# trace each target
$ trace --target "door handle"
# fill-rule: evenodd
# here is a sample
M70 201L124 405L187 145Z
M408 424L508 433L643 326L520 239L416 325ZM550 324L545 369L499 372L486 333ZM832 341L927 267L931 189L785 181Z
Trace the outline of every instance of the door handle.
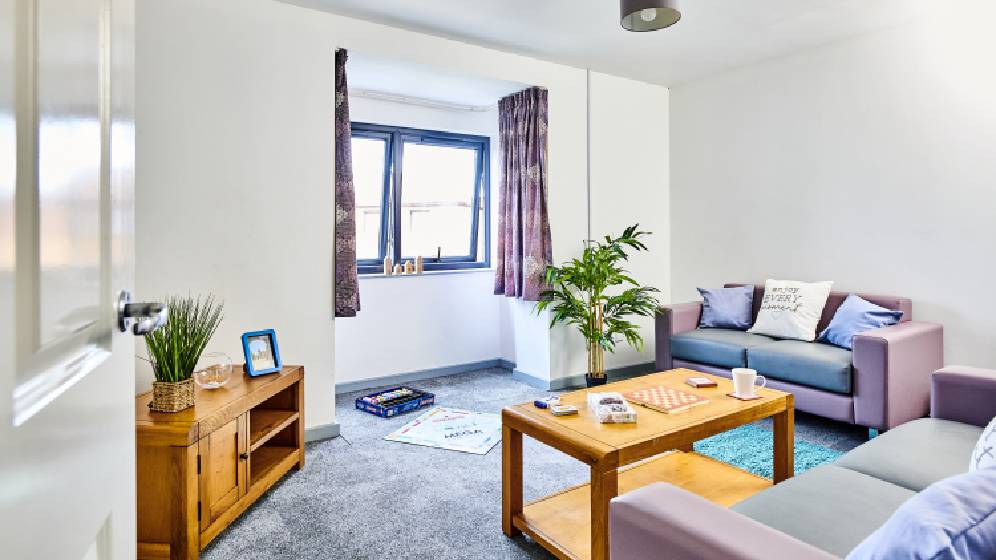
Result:
M121 332L127 332L130 327L134 336L143 336L152 332L165 325L168 319L168 306L162 303L153 303L149 302L133 303L130 292L124 290L120 292L117 308L117 317L118 327Z

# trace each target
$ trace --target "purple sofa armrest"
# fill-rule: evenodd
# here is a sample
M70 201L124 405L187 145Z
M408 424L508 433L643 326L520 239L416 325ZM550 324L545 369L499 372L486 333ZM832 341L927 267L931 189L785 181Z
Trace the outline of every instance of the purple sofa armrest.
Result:
M943 327L937 324L912 321L861 333L855 336L853 346L854 384L854 422L859 425L885 430L927 415L929 406L931 374L943 365Z
M673 369L673 360L671 352L671 336L683 332L695 330L698 326L702 308L702 302L675 304L662 306L655 318L655 363L658 371Z
M935 372L932 378L931 413L932 417L950 420L985 427L996 415L996 371L965 366L949 366Z
M836 557L754 520L669 484L655 483L630 492L611 501L609 526L610 556L611 560L645 560L665 557L671 560L763 560L778 559L809 560L832 560Z

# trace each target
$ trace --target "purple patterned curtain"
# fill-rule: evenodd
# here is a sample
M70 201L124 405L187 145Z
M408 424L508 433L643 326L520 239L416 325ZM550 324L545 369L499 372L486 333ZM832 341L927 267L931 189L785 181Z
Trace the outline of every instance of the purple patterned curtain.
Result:
M499 103L499 124L501 157L503 170L499 199L498 250L494 294L521 298L530 301L537 301L546 286L544 280L546 268L552 264L551 237L547 205L547 167L548 92L543 89L534 87L501 99Z
M345 49L338 49L335 55L335 252L335 317L354 317L360 309L360 302L357 273L355 239L356 235L355 208L355 195L353 183L351 148L351 126L349 113L346 65L348 54Z

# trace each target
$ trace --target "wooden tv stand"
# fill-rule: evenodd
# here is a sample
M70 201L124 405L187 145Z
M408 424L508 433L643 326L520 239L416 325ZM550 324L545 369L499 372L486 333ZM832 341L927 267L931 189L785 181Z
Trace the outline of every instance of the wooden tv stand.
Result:
M304 464L303 366L284 366L280 372L253 378L237 371L223 388L212 390L197 389L195 407L176 413L151 412L148 406L152 393L136 396L136 420L138 531L138 559L196 560L201 550L247 508L291 469L302 469Z

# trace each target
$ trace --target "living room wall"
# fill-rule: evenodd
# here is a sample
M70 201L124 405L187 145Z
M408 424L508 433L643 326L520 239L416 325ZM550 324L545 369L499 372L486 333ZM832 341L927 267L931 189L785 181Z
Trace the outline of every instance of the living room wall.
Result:
M573 330L560 330L552 344L536 344L536 337L550 338L545 321L537 321L530 304L492 295L493 269L413 278L360 277L364 308L358 317L336 321L336 383L341 387L388 376L471 365L498 359L514 364L520 372L536 377L542 366L533 365L537 360L551 360L550 381L579 376L586 368L585 347ZM661 290L662 298L668 298L670 281L668 209L667 88L599 73L591 73L592 178L591 231L595 238L618 233L635 222L654 233L648 242L650 253L633 254L627 268L638 280ZM492 223L497 224L497 190L501 177L496 110L476 113L443 110L355 97L351 99L352 118L361 121L488 135L492 137ZM611 369L653 362L653 319L636 318L643 327L647 344L642 353L621 344L617 353L606 355L606 366ZM620 118L616 103L621 99L643 107L636 118ZM371 351L371 346L390 344L390 352ZM630 161L649 162L651 173ZM583 223L589 216L563 216ZM565 259L574 254L555 253L556 259ZM468 77L464 87L471 87L475 78ZM582 244L579 236L574 251Z
M502 332L499 316L500 299L492 294L493 270L470 270L402 277L360 276L362 310L356 317L337 320L335 332L335 359L336 383L341 392L344 385L370 385L361 382L395 375L493 361L499 358ZM350 96L351 118L356 121L490 136L492 144L492 224L496 224L498 187L500 179L497 107L489 111L474 112L435 108Z
M594 239L621 233L626 227L639 223L641 230L652 232L651 236L645 239L649 251L632 253L625 267L641 285L657 287L661 301L670 301L671 286L670 193L668 88L600 73L591 73L591 157L592 181L591 204L591 232ZM654 362L654 320L649 318L635 318L634 322L641 326L646 344L642 353L620 343L615 353L606 356L606 368L616 368ZM576 373L585 371L585 363L575 361L570 370ZM575 351L571 356L584 360L584 354ZM628 108L620 111L620 99Z
M144 299L170 294L214 294L225 301L225 318L210 347L242 361L241 332L266 328L275 328L284 362L306 365L305 423L311 430L334 430L332 339L332 233L333 228L331 99L333 83L328 41L314 26L281 5L265 1L138 0L136 7L136 295ZM147 364L140 360L136 391L147 389L151 376Z
M137 6L137 78L136 293L145 299L168 293L214 293L226 301L226 319L212 347L240 358L239 334L252 328L276 328L284 359L307 365L306 425L319 433L331 433L335 423L332 297L333 161L332 115L334 50L339 46L373 55L514 82L543 85L550 91L549 176L554 258L561 260L578 252L587 230L586 155L586 75L585 70L311 10L271 0L139 0ZM546 318L533 315L531 304L510 301L501 321L513 329L511 340L518 368L544 381L584 372L570 366L580 345L575 335L546 329ZM619 139L601 161L608 166L630 164L629 153L645 143L642 136ZM621 89L607 89L601 98L607 108L627 105L621 95L640 89L635 81ZM146 390L152 376L140 359L136 390ZM643 95L654 99L664 88L648 85ZM668 229L665 213L651 229L658 232ZM667 172L656 167L658 185L667 185ZM612 179L594 188L617 189L621 183ZM665 96L651 110L667 112ZM369 353L382 351L377 341L370 341ZM658 253L657 267L667 268L667 261Z
M672 215L674 300L695 299L695 287L778 278L836 281L834 289L903 295L914 300L914 317L946 325L946 362L987 366L996 365L996 347L990 342L996 326L996 302L989 287L996 269L991 256L996 238L996 160L991 156L996 142L995 68L990 58L996 43L986 25L994 9L975 7L988 13L941 14L931 10L932 18L674 87L671 98Z

